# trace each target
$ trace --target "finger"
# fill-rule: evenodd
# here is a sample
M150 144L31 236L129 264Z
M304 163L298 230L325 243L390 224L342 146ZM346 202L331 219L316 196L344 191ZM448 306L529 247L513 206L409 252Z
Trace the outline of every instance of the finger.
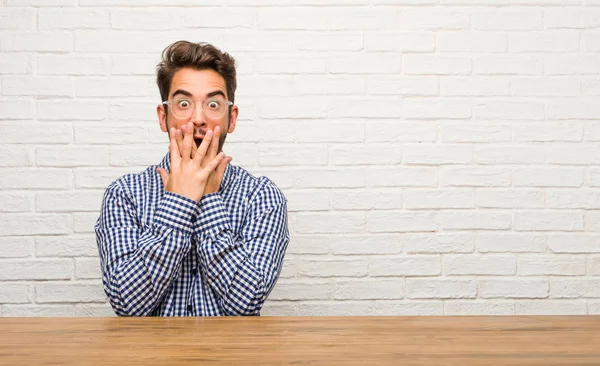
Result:
M183 150L183 131L180 129L176 129L175 132L175 139L177 143L179 151L180 152L184 151ZM183 126L182 127L183 129Z
M218 150L220 139L220 126L216 126L214 129L214 134L210 148L209 159L212 160L217 155L219 151Z
M163 182L164 188L166 189L168 185L169 175L169 173L163 168L157 167L156 170L159 174Z
M172 127L170 130L170 143L169 147L171 163L171 170L174 167L178 166L181 160L181 156L179 148L176 139L176 132L175 128Z
M193 126L191 122L190 122L185 126L184 130L182 125L182 131L184 134L181 154L184 160L185 161L189 160L191 156L191 147L194 142L193 141Z
M224 158L224 154L225 153L221 152L213 159L210 162L205 168L206 169L208 169L208 172L213 172Z
M202 162L205 156L209 146L213 138L213 132L210 130L208 130L205 135L202 142L196 152L195 158L197 158L199 162Z

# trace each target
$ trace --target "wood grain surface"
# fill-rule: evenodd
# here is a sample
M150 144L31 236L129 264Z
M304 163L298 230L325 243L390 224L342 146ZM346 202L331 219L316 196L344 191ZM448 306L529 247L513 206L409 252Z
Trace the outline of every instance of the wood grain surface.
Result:
M600 365L600 316L498 316L494 317L286 317L162 318L0 318L0 365L171 365L224 364L249 365Z

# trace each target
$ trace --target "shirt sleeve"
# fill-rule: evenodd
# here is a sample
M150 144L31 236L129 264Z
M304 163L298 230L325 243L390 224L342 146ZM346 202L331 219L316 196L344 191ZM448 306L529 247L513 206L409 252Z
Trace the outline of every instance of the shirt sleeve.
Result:
M197 218L194 230L199 243L197 248L201 266L211 287L219 297L219 304L224 312L230 315L259 315L265 300L277 281L280 272L285 251L289 241L289 235L287 219L287 204L285 198L278 188L273 185L267 184L249 205L249 212L244 219L243 227L237 237L232 233L229 214L220 195L216 193L209 194L200 200L200 213Z
M154 213L153 222L149 225L142 224L136 209L136 204L121 185L113 184L105 192L100 216L95 227L96 236L101 261L102 277L104 288L113 309L119 316L141 316L150 315L163 299L170 285L180 272L182 261L191 249L192 224L198 212L198 203L177 194L166 192Z

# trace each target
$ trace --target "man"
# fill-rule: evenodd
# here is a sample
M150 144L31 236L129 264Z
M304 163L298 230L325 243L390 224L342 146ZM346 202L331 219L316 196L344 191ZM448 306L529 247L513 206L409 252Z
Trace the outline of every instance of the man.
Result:
M113 182L107 189L103 200L101 213L95 227L105 291L114 310L119 316L192 316L259 315L264 302L277 281L289 239L286 199L280 190L266 177L254 177L242 168L233 166L222 150L227 134L235 130L239 108L233 104L236 82L235 60L210 44L179 41L167 47L157 68L157 82L163 102L156 108L161 131L169 133L169 152L158 166L152 166L138 174L128 174Z

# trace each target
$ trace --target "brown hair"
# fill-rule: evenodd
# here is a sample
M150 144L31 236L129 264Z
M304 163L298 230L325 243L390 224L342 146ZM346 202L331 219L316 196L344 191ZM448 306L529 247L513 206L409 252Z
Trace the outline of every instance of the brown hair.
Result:
M167 100L169 95L171 82L175 72L183 68L188 67L199 70L211 69L217 72L224 78L229 101L234 102L234 97L237 84L236 79L235 59L227 53L221 51L211 44L207 43L194 43L182 40L174 43L165 48L162 53L162 60L157 66L157 84L163 101Z

